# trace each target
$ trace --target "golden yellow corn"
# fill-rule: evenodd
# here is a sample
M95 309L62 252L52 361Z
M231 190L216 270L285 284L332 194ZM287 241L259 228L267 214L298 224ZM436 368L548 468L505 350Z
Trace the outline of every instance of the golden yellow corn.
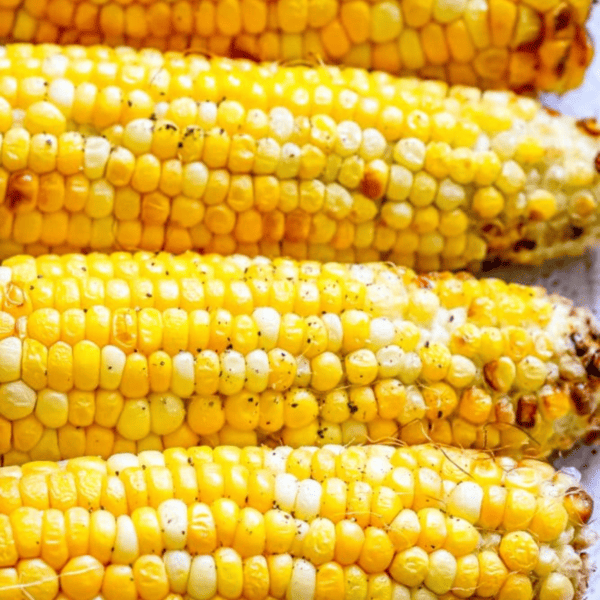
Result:
M588 569L584 551L592 539L585 525L592 513L592 500L572 477L534 460L517 461L480 452L430 446L397 449L381 446L343 448L334 444L323 448L269 448L201 447L116 455L107 460L80 457L62 464L38 463L0 469L0 592L5 600L64 600L127 600L294 599L298 600L387 598L397 600L455 600L475 597L512 600L573 600L584 595Z
M408 269L379 263L352 266L277 259L143 253L95 254L12 258L0 268L0 453L4 464L139 451L201 444L242 446L283 443L290 446L378 442L416 444L428 442L501 450L518 455L547 455L554 449L568 449L578 438L596 439L600 430L598 411L600 364L597 327L589 313L539 289L461 274L416 275Z
M370 2L366 0L178 0L119 0L112 2L93 0L1 0L0 5L0 37L3 41L117 46L154 47L163 50L186 50L265 61L316 60L390 72L396 74L411 74L488 88L559 91L578 86L593 53L584 26L591 4L590 0L530 0L523 2L511 0L379 0Z
M356 69L260 66L253 63L122 49L16 45L0 48L0 223L0 256L93 250L165 250L178 253L190 249L212 253L278 256L345 262L387 260L423 271L477 267L483 261L539 262L552 256L580 253L600 236L600 159L595 124L551 115L535 101L505 92L486 92L434 82L419 82Z

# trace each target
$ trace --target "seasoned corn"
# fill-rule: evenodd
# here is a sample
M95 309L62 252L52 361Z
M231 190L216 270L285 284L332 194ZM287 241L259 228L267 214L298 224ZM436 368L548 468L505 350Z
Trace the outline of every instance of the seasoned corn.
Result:
M502 92L480 92L476 89L393 77L357 69L329 67L284 67L144 50L18 45L0 48L0 256L93 250L165 250L178 253L191 249L207 253L288 256L298 259L349 262L383 259L424 271L477 267L482 261L539 262L557 255L580 253L599 236L600 164L595 124L551 115L533 100Z
M269 448L201 447L114 455L110 459L80 458L59 464L37 463L0 469L0 589L3 598L41 600L138 600L237 598L264 599L375 598L451 600L471 597L520 600L572 600L583 596L588 573L584 550L592 539L585 526L592 513L592 501L571 476L553 471L549 465L530 460L519 462L479 452L429 446L396 449L381 446L353 447L330 445L323 448ZM518 490L534 503L533 515L517 527L510 523L522 510L505 499ZM503 494L503 500L493 504L489 500Z
M94 0L6 0L0 6L0 38L4 41L92 45L104 43L110 46L156 47L162 50L186 50L266 61L317 60L391 72L395 74L412 74L483 87L559 91L578 86L593 53L584 26L591 4L590 0L530 0L524 3L513 0L440 0L436 2L415 0L342 1L338 0L169 0L120 0L113 2Z
M419 277L406 268L380 263L356 265L275 259L139 252L11 258L0 269L0 453L4 465L32 460L56 460L84 455L101 455L199 444L244 446L283 443L292 446L378 442L418 444L430 441L464 447L491 448L519 455L547 455L554 449L568 449L578 438L596 439L600 430L598 411L600 360L597 326L588 312L536 288L446 273Z

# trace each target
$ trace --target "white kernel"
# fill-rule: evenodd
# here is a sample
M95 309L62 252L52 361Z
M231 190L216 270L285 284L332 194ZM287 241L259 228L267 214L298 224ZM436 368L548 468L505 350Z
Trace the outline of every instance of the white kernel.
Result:
M337 132L337 138L334 150L336 153L343 157L349 156L356 153L359 150L362 139L362 132L360 126L356 123L352 121L343 121L338 125Z
M188 513L186 504L183 501L175 499L169 499L160 504L157 511L159 523L162 531L162 536L164 545L167 550L180 550L186 547L188 527Z
M311 367L310 360L303 356L298 356L296 360L297 364L295 377L293 385L299 387L304 388L309 386L311 377Z
M252 316L257 326L259 334L259 347L269 351L274 348L278 340L281 320L279 312L270 307L260 307L255 309Z
M391 600L410 600L410 590L403 585L392 582L392 589Z
M298 481L296 477L288 473L278 473L275 479L274 494L275 501L279 509L291 513L294 508L298 491Z
M560 564L558 556L554 549L545 544L540 546L539 553L538 562L534 570L537 575L541 577L544 577L557 570Z
M194 358L192 354L187 352L181 352L174 356L172 360L172 367L171 390L173 394L182 398L186 398L191 397L194 393Z
M383 157L384 154L387 147L387 143L383 135L376 129L372 128L364 129L363 137L360 149L360 156L366 161L371 161Z
M275 474L282 474L286 472L287 459L292 451L292 448L285 446L279 446L265 454L264 463L264 468Z
M274 107L269 114L269 118L272 135L278 142L286 142L292 135L294 128L294 119L292 114L286 107Z
M67 56L62 54L52 54L44 59L41 66L41 71L44 76L52 79L59 78L64 76L69 65L69 60Z
M293 564L291 580L286 593L286 600L309 600L315 597L316 583L316 568L309 562L303 559L295 559Z
M217 577L215 560L212 555L196 556L192 559L187 587L187 594L195 600L210 600L217 595Z
M457 562L453 555L445 549L440 549L433 552L429 555L429 566L427 575L424 583L430 590L439 595L449 592L453 585L457 570Z
M188 551L182 550L168 550L163 556L163 560L171 591L176 594L185 595L188 585L188 581L190 574L192 559Z
M337 352L341 349L343 340L343 329L339 315L332 313L326 313L321 316L321 318L328 334L328 343L327 350L331 352Z
M405 138L398 141L393 151L393 158L398 164L405 167L411 171L415 172L421 170L424 164L426 152L426 146L419 138Z
M479 520L483 498L483 491L481 487L473 482L465 481L458 484L450 495L447 511L449 515L462 518L473 524Z
M421 371L422 366L422 362L418 354L414 352L406 352L400 358L400 367L399 378L405 385L412 384L418 377Z
M166 463L164 455L161 451L155 450L147 450L141 452L138 454L139 462L140 466L145 468L152 467L164 467Z
M125 469L131 467L139 467L139 460L136 455L129 453L112 454L107 460L107 475L118 475Z
M98 179L104 176L106 166L110 152L110 142L104 138L99 136L95 136L87 138L84 148L84 173L87 178L92 179Z
M411 385L406 390L406 400L404 404L401 408L400 412L396 418L401 425L405 425L412 422L422 419L425 415L427 408L422 394L416 386ZM411 355L415 353L407 353Z
M322 488L321 484L311 479L307 479L300 482L298 486L298 493L294 510L295 516L299 519L309 522L316 518L320 511L321 504Z
M111 563L115 564L128 565L134 563L139 555L139 547L137 533L130 516L126 515L119 515L116 521L116 535L113 547L114 547L111 557Z
M109 345L103 347L101 351L100 377L99 379L100 387L105 390L116 390L120 386L123 371L126 363L126 356L124 352L116 346Z
M393 343L395 335L395 328L390 319L382 317L371 319L370 326L369 338L367 346L370 350L376 351Z
M206 130L211 129L216 126L217 122L218 107L215 102L205 101L198 104L198 124Z
M183 194L191 198L200 198L203 196L208 180L209 173L207 168L202 162L192 162L184 165L182 176L182 190Z
M0 266L0 284L5 284L9 282L11 280L12 276L12 269L9 267L4 266Z
M400 372L401 364L401 358L404 352L396 345L389 345L380 349L376 354L377 361L379 365L379 376L383 378L397 377Z
M123 145L132 152L137 155L148 153L151 151L154 123L149 119L136 119L131 121L125 126L123 134Z
M58 79L51 81L48 87L48 100L54 104L64 114L67 119L70 118L75 97L75 88L73 83L66 79Z
M245 387L252 392L262 392L268 387L268 378L270 370L268 356L264 350L258 349L250 352L246 356L246 375L247 381Z

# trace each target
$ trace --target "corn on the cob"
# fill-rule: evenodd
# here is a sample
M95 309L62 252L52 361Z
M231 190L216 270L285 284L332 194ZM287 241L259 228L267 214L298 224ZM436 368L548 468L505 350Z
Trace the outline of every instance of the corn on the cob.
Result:
M266 599L309 600L326 599L455 600L474 597L501 600L570 600L583 597L588 569L583 551L592 539L585 526L592 513L592 501L572 477L538 461L495 458L489 454L424 446L410 448L329 446L325 448L198 448L114 455L108 461L92 458L74 459L63 464L37 463L0 469L0 595L3 600L93 600L155 600Z
M0 48L0 258L13 254L118 249L168 250L277 255L346 262L385 259L424 271L473 267L486 258L537 263L554 255L579 253L600 235L600 161L595 165L600 145L587 131L594 131L592 122L581 123L582 132L571 118L552 116L535 101L502 92L482 93L475 89L402 79L353 69L262 66L246 63L126 49L37 47L26 45Z
M479 281L467 274L416 276L412 271L380 263L352 266L242 257L118 253L8 259L0 269L0 451L5 465L33 460L50 460L200 444L245 446L282 441L289 446L376 442L437 443L501 450L519 455L546 455L556 448L567 449L580 437L597 438L600 364L597 329L589 313L560 298L545 296L545 291L491 279Z
M68 0L4 0L0 5L0 38L4 41L49 43L126 45L183 51L189 49L233 57L244 57L264 61L307 59L386 71L396 74L410 74L487 88L533 89L561 92L579 85L593 53L584 25L591 5L591 0L470 0L443 0L423 2L416 0L354 0L350 2L339 0L183 0L173 3L154 0L134 0L111 2Z

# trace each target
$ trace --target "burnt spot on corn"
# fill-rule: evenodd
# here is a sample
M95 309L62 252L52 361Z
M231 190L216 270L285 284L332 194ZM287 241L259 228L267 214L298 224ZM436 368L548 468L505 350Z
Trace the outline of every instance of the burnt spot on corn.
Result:
M585 434L584 440L585 445L594 445L600 443L600 429L592 429ZM591 452L594 453L594 451Z
M531 54L537 54L546 36L546 28L543 22L542 23L537 36L533 39L528 41L521 44L516 48L517 52L521 52Z
M581 130L587 134L593 137L600 137L600 125L594 117L587 118L581 119L576 122L576 126Z
M596 156L594 160L594 165L597 172L600 173L600 151Z
M576 383L571 387L570 394L576 413L581 416L591 415L592 411L593 399L589 387L583 383Z
M570 335L570 338L573 343L577 356L581 357L585 355L589 348L584 339L582 335L578 332L575 332Z
M528 214L530 220L533 221L543 221L545 217L543 213L539 211L535 210L531 210Z
M243 59L250 60L254 62L259 62L259 57L246 49L239 46L237 42L234 37L234 39L230 46L229 52L229 56L233 59Z
M586 371L589 377L600 378L600 349L598 349L589 357L589 361L586 366Z
M360 183L360 190L365 196L371 199L376 199L381 197L384 194L383 183L378 175L372 171L366 170Z
M482 262L481 271L483 272L487 272L492 270L509 264L509 261L503 261L500 256L494 256L493 258L487 259Z
M520 252L524 250L534 250L538 244L533 240L522 239L524 240L520 240L513 245L513 250L516 252Z
M557 64L555 68L556 75L560 78L564 75L569 55L567 51L561 58Z
M27 170L22 170L14 173L10 176L7 186L6 197L8 208L12 211L25 211L34 206L37 200L38 190L38 178L34 172Z
M571 11L568 7L564 7L554 16L554 26L555 32L559 32L567 28L571 25L572 21L572 15Z
M578 239L583 235L584 231L584 229L580 227L572 226L571 226L569 235L570 239Z
M518 425L524 428L532 428L535 424L535 419L538 408L535 396L531 395L527 395L520 398L517 403L516 420Z

